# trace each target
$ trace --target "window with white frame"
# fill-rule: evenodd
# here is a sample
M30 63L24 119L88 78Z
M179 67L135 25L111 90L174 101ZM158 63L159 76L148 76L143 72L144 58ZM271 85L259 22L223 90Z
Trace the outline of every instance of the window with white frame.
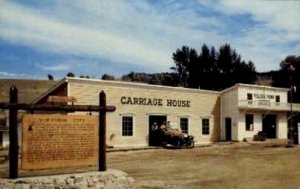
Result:
M122 116L122 136L133 136L133 116Z
M209 135L210 133L210 119L208 118L202 118L202 134L205 135Z
M188 134L188 118L180 118L180 128L182 132Z

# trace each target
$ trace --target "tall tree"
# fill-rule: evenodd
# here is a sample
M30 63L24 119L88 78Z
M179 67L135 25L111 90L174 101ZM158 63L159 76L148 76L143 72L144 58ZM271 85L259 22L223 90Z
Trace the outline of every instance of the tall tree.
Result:
M181 49L177 49L175 53L173 53L173 58L175 65L175 66L170 68L178 75L179 81L179 85L183 86L184 87L188 87L188 81L190 68L194 61L197 61L198 56L196 50L194 49L190 49L190 48L186 46L182 46L182 48Z
M291 84L293 87L293 101L296 102L300 102L300 56L290 55L285 58L285 59L281 61L280 65L280 69L275 73L272 79L273 81L273 86L278 87L291 88ZM289 101L291 100L289 97Z
M212 71L213 64L211 64L211 53L209 49L205 43L202 47L202 50L199 57L199 61L201 65L200 68L202 70L199 70L200 77L199 88L210 89L211 84L210 82Z
M250 61L247 63L241 60L241 56L237 52L231 48L229 44L225 44L220 47L218 53L215 52L215 48L213 46L210 51L205 43L202 47L200 55L198 55L197 51L186 46L184 46L176 51L173 55L173 59L175 64L172 68L178 76L181 86L192 88L197 88L215 90L221 90L225 88L229 87L237 83L253 83L256 79L256 73L254 64Z
M256 72L255 67L252 61L250 61L247 63L244 61L242 61L242 62L236 65L234 71L234 73L235 83L239 83L252 84L256 81Z
M226 45L221 46L219 50L219 53L217 61L218 70L220 77L221 82L218 84L220 84L219 88L222 89L229 87L237 83L246 83L251 84L252 82L253 84L256 79L256 72L255 67L252 61L246 62L241 60L241 56L233 49L232 50L229 44L224 44Z
M233 76L233 72L235 65L235 58L238 58L237 55L234 50L232 50L229 44L224 44L226 45L221 46L219 50L219 53L217 61L218 69L218 73L219 71L221 81L219 84L218 88L222 88L221 89L229 87L233 85L234 85L235 82Z
M206 89L214 90L218 90L218 83L220 83L219 77L220 79L220 73L218 72L217 61L217 56L218 56L216 52L214 47L212 45L210 52L209 65L210 63L210 73L211 73L209 78L208 81L209 88Z

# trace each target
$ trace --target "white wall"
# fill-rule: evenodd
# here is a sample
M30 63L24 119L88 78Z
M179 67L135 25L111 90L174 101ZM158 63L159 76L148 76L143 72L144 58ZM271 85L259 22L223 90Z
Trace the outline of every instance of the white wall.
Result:
M107 105L112 105L116 106L116 111L112 113L107 113L107 144L115 147L130 146L148 146L149 122L149 115L167 115L167 120L178 125L179 126L180 117L189 117L189 133L195 136L196 144L209 143L215 141L219 141L220 137L219 125L220 115L220 102L219 104L220 92L206 91L195 89L189 89L170 87L155 86L151 85L127 83L123 82L110 82L98 80L90 80L70 79L69 81L68 88L69 96L75 96L78 100L78 104L98 104L99 99L98 95L101 90L105 90L107 97ZM153 106L133 104L123 104L120 99L123 97L130 97L158 99L162 99L165 104L161 106ZM132 115L134 119L133 132L133 136L122 136L122 115ZM186 100L190 101L190 107L175 107L167 106L166 103L168 99ZM211 131L209 135L202 135L201 125L203 116L210 119L210 127Z
M287 139L288 127L287 122L288 124L287 115L285 114L278 114L277 119L277 129L276 127L277 133L277 138L280 139Z
M275 104L276 102L276 96L280 95L280 104L286 104L287 102L287 89L273 88L269 87L257 86L241 86L239 89L239 100L247 100L247 93L251 93L253 97L253 101L265 100L270 102L271 106ZM268 110L266 106L265 108L267 109L257 110L253 112L245 111L244 115L241 115L241 126L242 124L244 128L245 126L245 113L249 113L254 115L254 128L258 126L259 127L263 126L262 125L262 115L265 114L276 114L277 118L276 123L277 123L276 128L276 137L280 139L284 139L287 138L287 113L285 112L276 111ZM241 131L241 135L239 136L239 140L243 140L244 137L253 137L253 135L257 134L258 130L251 131L247 131L244 129L239 130Z
M243 102L247 102L247 94L251 92L254 101L265 100L276 105L276 96L279 95L280 97L280 104L287 104L287 89L276 88L270 87L250 85L239 84L231 88L224 90L221 96L221 140L225 140L225 118L232 118L232 140L242 141L245 138L252 138L257 132L262 130L262 114L277 114L277 126L276 130L277 134L277 138L284 139L287 137L287 113L283 111L276 111L272 110L269 106L259 108L250 106L245 108L241 108L239 103ZM249 131L246 130L245 121L245 114L253 114L254 116L253 130Z
M238 124L238 119L239 121L238 114L238 107L237 109L238 103L238 93L237 88L233 88L233 89L226 92L221 95L221 140L225 140L226 139L225 132L225 119L227 118L231 118L232 122L232 140L237 140L238 138L238 128L237 130Z

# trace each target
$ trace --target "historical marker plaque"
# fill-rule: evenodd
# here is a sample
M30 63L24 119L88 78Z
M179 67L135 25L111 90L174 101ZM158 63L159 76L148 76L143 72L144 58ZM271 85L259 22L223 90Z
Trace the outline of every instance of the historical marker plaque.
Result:
M24 115L23 119L22 140L22 169L38 169L57 168L79 166L88 166L97 164L98 154L98 116L64 115L38 115Z

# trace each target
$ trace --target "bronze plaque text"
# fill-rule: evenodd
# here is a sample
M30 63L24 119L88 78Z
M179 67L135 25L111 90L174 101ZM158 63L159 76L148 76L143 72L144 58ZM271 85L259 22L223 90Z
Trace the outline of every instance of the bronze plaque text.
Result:
M96 165L98 157L98 116L66 115L58 115L24 115L23 119L22 138L22 169L38 169L57 168L79 166L83 166Z

